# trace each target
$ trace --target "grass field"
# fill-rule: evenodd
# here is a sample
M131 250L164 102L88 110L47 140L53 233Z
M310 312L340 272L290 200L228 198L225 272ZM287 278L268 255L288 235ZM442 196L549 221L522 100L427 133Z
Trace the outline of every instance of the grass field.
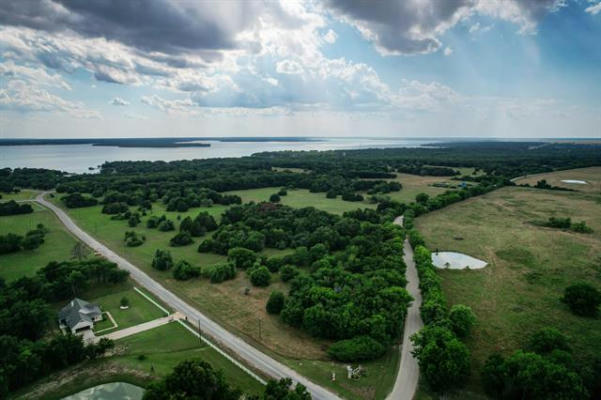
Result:
M504 188L485 195L471 199L425 215L416 220L416 225L431 249L460 251L487 261L490 265L479 271L439 271L449 304L463 303L472 307L478 318L478 323L468 344L472 353L474 372L470 388L477 391L478 372L486 358L495 350L507 354L523 346L529 335L542 327L554 327L569 336L576 358L585 358L601 352L601 319L588 319L575 316L559 301L565 287L575 282L586 281L601 288L601 217L600 197L587 194L520 188ZM544 220L551 216L569 216L574 221L584 221L595 230L593 234L582 234L540 227L532 224L532 220Z
M106 318L102 321L94 326L95 331L103 330L100 334L105 334L117 330L123 329L159 318L164 317L165 313L130 287L126 290L116 291L106 295L86 300L99 305L103 312L109 312L115 320L119 327L108 330L104 330L114 325ZM125 310L120 309L120 302L123 297L129 299L129 308Z
M355 210L359 208L375 208L377 204L372 204L366 201L358 202L353 202L343 201L339 196L335 199L327 199L325 193L312 193L305 189L288 190L287 196L281 196L281 204L296 208L299 208L311 206L330 213L340 215L345 212ZM277 193L280 189L279 187L267 187L269 188L252 189L248 190L227 192L226 193L239 195L244 203L252 201L257 202L268 201L271 194Z
M55 374L31 387L20 392L16 398L31 399L58 399L96 385L109 382L129 382L143 387L149 383L166 375L178 364L185 360L203 360L211 364L213 368L223 370L227 380L231 385L243 388L247 394L258 394L263 392L263 386L252 377L207 345L203 343L178 323L175 322L116 341L114 355L95 361L84 363L77 367Z
M23 235L28 231L36 228L37 224L42 223L49 231L45 237L45 241L39 248L32 250L23 250L15 253L0 255L0 276L8 282L24 276L33 276L37 270L54 260L59 261L71 259L71 250L77 241L63 226L51 212L34 204L34 212L30 214L0 217L0 235L11 233Z
M1 197L0 200L2 202L13 200L17 201L33 199L40 192L36 190L24 189L16 193L8 193L0 192Z
M408 203L414 201L417 194L421 193L425 193L433 197L444 192L449 189L431 186L433 184L443 182L455 183L443 177L423 176L402 173L398 173L396 178L389 181L396 181L402 184L402 189L397 192L392 192L385 195L389 196L392 200Z
M574 169L549 173L539 174L527 176L516 180L516 184L525 184L536 185L537 181L544 179L551 185L572 189L583 192L601 194L601 167L592 167L586 168ZM562 182L562 180L584 180L589 184L572 184Z

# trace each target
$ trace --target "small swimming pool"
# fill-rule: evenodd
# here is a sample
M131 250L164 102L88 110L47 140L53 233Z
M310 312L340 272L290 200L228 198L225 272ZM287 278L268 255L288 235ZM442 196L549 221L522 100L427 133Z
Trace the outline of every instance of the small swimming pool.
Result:
M487 262L478 259L462 253L445 251L445 252L432 253L432 261L435 267L442 269L479 269L484 268L487 264Z
M144 393L144 389L140 387L124 382L113 382L92 387L72 395L63 398L62 400L141 400Z

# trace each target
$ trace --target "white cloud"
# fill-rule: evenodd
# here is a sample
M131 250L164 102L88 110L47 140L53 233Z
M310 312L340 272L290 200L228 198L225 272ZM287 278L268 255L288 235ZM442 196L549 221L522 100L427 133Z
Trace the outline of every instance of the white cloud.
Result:
M43 67L31 67L24 65L17 65L11 59L3 63L0 63L0 77L8 80L17 79L26 80L32 84L71 90L70 85L65 81L61 75L57 74L49 74Z
M96 111L85 108L82 104L68 101L41 88L33 86L28 82L19 79L9 80L5 88L0 89L0 109L22 112L50 112L54 111L63 113L67 113L74 117L81 118L99 118L100 114Z
M281 74L299 74L303 73L303 69L301 65L295 61L291 60L281 60L283 61L279 61L276 65L276 72L280 73Z
M592 14L590 15L595 15L601 12L601 2L596 3L598 4L594 4L590 6L585 9L585 12Z
M453 53L453 49L451 47L447 46L444 50L443 52L445 56L449 56Z
M195 105L189 98L172 100L165 99L157 95L150 96L144 96L141 98L141 102L152 107L157 109L168 113L185 114L191 115L197 113L195 109Z
M334 44L336 41L338 36L335 31L334 31L331 29L329 29L325 35L323 37L324 41L329 44Z
M126 106L130 104L129 102L120 97L115 97L108 103L116 106Z

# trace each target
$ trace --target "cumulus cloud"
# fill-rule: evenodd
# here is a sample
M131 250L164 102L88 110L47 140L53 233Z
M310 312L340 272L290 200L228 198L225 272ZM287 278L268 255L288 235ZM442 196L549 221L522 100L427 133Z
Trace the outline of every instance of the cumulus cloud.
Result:
M416 54L430 53L438 50L443 45L439 39L441 35L460 21L468 18L475 14L487 15L516 23L524 33L533 32L539 19L548 12L556 10L564 4L564 0L450 0L446 1L430 0L420 1L419 7L414 1L397 0L374 2L368 2L360 0L328 0L329 7L343 19L356 27L364 37L373 42L380 53L385 55Z
M17 65L11 60L4 63L0 63L0 77L8 80L17 79L25 80L31 84L53 87L59 88L67 90L71 90L70 85L65 81L61 75L48 73L44 68L38 67L32 67L24 65Z
M118 106L126 106L130 104L129 102L125 100L120 97L115 97L109 102L111 105Z
M594 4L590 6L585 9L585 12L592 14L590 15L595 15L601 12L601 2L596 3L598 4Z
M453 53L453 49L451 47L447 46L444 50L443 52L445 56L449 56Z
M67 113L78 118L98 118L101 116L95 111L86 109L82 104L68 101L41 88L33 86L28 82L19 79L9 80L5 88L0 89L0 109L22 112L49 112L54 111Z
M324 41L330 44L332 44L336 42L338 35L331 29L329 29L325 35L323 37Z

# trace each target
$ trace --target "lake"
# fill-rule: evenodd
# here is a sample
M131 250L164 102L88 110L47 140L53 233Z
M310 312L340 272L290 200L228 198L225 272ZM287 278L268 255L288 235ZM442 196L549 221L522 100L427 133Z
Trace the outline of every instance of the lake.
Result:
M89 388L75 394L63 398L62 400L141 400L144 393L144 389L140 387L127 383L121 382L113 382L104 384Z
M300 150L343 150L372 148L415 147L440 141L432 139L398 139L390 138L384 139L362 138L311 138L311 141L237 142L201 141L211 144L211 147L143 148L109 147L88 145L38 145L0 146L0 168L16 168L20 167L53 169L76 173L90 172L89 167L97 167L107 161L138 161L142 160L155 161L170 161L186 159L200 159L249 156L254 153L266 151Z

